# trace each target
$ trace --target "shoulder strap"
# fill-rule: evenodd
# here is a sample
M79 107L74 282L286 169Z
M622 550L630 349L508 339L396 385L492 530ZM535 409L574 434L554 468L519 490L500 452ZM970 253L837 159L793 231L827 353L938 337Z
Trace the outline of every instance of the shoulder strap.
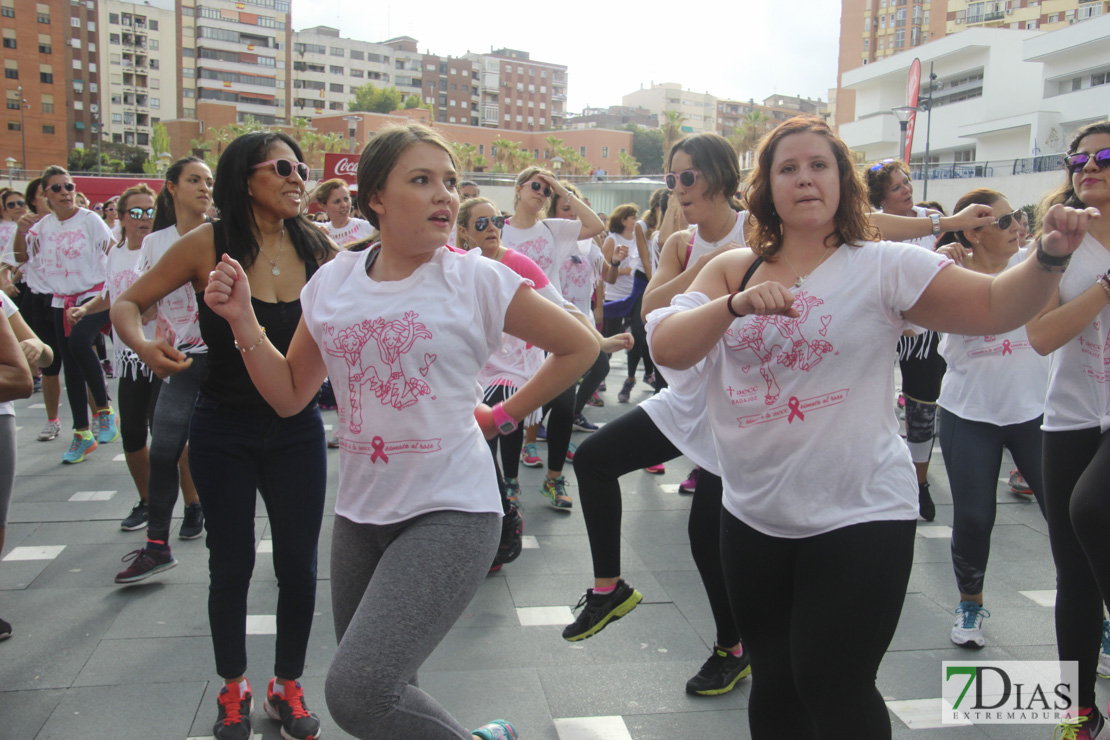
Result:
M216 253L216 262L220 262L222 255L227 253L227 238L225 229L221 221L216 220L211 222L213 233L213 242Z
M757 256L756 260L751 265L745 274L740 285L739 290L741 291L745 290L755 271L764 260L762 256Z
M691 256L696 236L696 227L691 230L690 240L687 246L685 259L683 263L683 272L688 266L689 260Z

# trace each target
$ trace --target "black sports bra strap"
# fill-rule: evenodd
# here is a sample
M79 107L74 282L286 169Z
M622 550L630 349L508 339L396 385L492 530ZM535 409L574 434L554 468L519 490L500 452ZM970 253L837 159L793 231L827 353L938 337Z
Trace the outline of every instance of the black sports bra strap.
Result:
M751 265L745 274L740 285L739 290L741 291L745 290L750 280L759 266L764 260L762 256L757 256L756 260Z

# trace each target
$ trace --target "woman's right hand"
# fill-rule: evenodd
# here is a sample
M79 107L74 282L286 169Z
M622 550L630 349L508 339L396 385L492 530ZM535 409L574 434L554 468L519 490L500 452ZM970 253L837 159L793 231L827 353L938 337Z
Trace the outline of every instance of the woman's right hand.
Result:
M794 295L788 288L777 282L769 281L751 287L746 290L727 297L734 311L742 316L751 314L760 315L781 315L796 319L801 315L793 307Z
M994 220L993 209L989 206L981 204L971 204L949 217L941 217L941 226L944 231L966 231L991 224Z
M622 261L626 259L629 254L629 250L628 246L622 244L615 248L613 257L615 261Z
M159 338L153 341L147 341L135 348L136 353L141 361L154 372L157 377L164 380L188 368L192 363L192 358L176 349L164 339Z
M47 214L37 214L29 211L17 221L17 230L19 234L26 234L33 225L34 225Z
M217 314L229 322L233 328L241 324L244 319L254 320L254 315L250 300L250 289L248 279L240 263L224 253L220 261L210 273L208 282L204 292L205 303Z

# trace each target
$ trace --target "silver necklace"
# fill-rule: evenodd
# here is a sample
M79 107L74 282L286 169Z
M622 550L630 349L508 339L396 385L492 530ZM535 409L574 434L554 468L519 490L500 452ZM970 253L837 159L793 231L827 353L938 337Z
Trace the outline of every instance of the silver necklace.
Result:
M803 276L784 253L782 255L784 259L795 274L797 279L793 286L795 288L799 288L822 263L829 255L834 250L826 248L826 252L812 269Z
M274 277L279 276L281 273L280 268L276 265L279 260L284 246L284 234L285 230L283 227L279 236L279 247L276 258L271 260L262 248L260 243L259 248L260 253L264 256L271 265L271 272Z

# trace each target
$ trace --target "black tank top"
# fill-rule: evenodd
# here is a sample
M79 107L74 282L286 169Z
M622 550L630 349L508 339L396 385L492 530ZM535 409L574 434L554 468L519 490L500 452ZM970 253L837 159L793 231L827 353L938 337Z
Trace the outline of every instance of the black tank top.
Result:
M202 293L197 293L200 331L208 349L207 369L200 386L201 392L222 404L248 412L261 414L274 413L255 387L245 367L241 352L234 347L234 336L227 321L213 312L204 301ZM287 351L301 317L300 301L268 303L252 297L251 301L257 320L266 330L268 340L284 355ZM221 222L212 223L217 263L228 250L226 233ZM306 281L312 277L319 265L309 258L305 263ZM241 255L232 253L233 258Z

